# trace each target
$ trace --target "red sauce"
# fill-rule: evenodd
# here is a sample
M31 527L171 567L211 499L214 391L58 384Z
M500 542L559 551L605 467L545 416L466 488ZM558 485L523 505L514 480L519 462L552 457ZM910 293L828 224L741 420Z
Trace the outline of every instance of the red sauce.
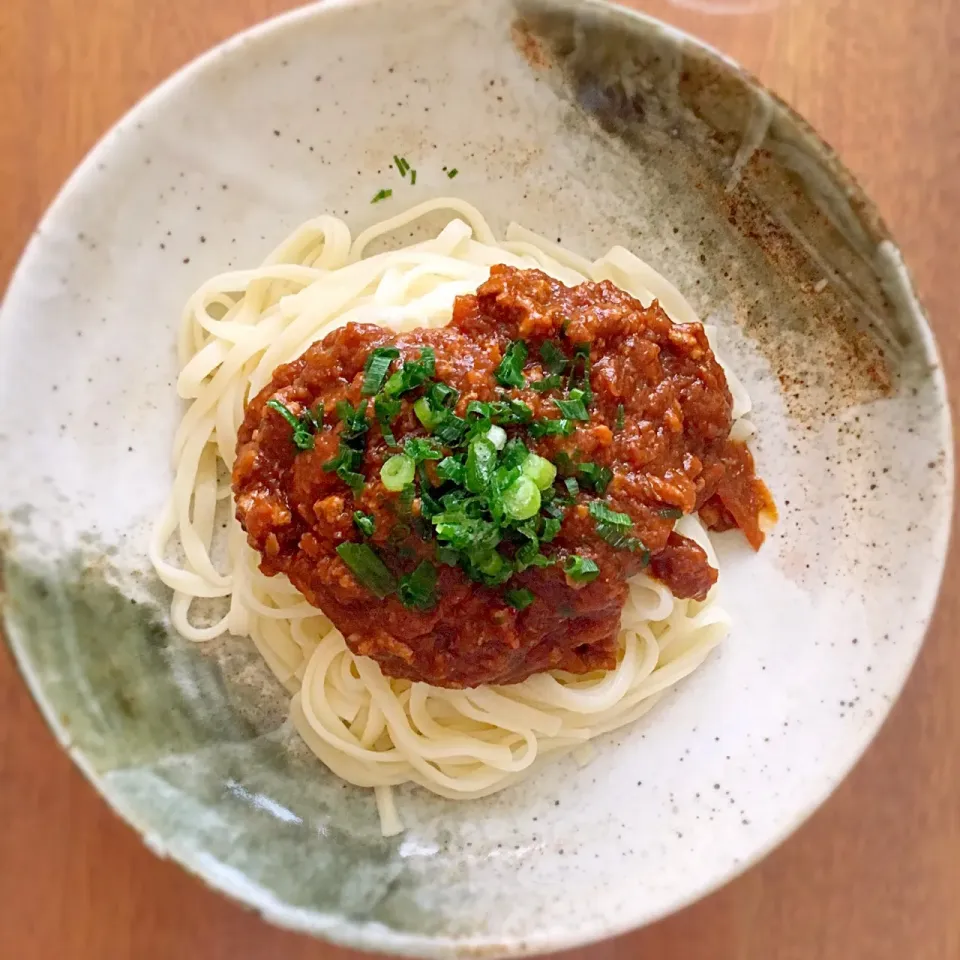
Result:
M335 551L340 543L362 539L352 523L353 510L362 510L376 520L371 543L394 574L408 573L422 560L435 558L436 542L411 534L398 540L398 495L383 488L379 468L392 453L374 422L367 434L362 470L367 482L358 494L321 466L336 455L342 429L333 413L339 400L360 403L364 361L373 347L397 346L403 360L414 360L428 344L436 354L436 377L460 391L456 412L462 416L470 400L520 399L539 416L556 417L555 393L538 394L528 384L546 376L537 350L548 339L572 354L576 345L590 344L593 396L589 422L579 422L573 434L532 440L522 427L508 428L538 454L556 462L561 455L609 468L614 475L602 499L611 509L628 515L650 555L649 573L663 581L677 597L703 599L718 576L700 547L673 531L677 514L697 511L712 530L740 528L755 549L763 542L760 514L775 515L772 499L757 475L747 446L729 439L732 401L723 373L699 324L674 325L656 303L647 308L608 281L569 288L538 271L497 266L475 295L457 298L449 326L397 335L374 325L347 324L274 373L273 381L249 403L240 433L233 479L238 516L267 576L282 573L341 630L352 652L374 658L387 675L456 688L518 682L535 673L556 668L575 673L615 667L620 614L627 595L627 578L644 568L643 554L614 548L598 536L587 506L596 495L584 492L567 508L560 531L548 550L560 563L514 575L507 587L530 589L536 600L521 612L505 603L502 592L473 582L458 568L438 564L437 604L428 612L407 608L394 596L379 601L357 579ZM291 443L291 427L266 401L279 400L295 413L321 403L327 417L312 450L300 451ZM526 389L501 389L493 375L511 341L527 341ZM563 559L573 554L595 560L601 575L588 585L572 583L562 570ZM427 435L411 409L420 391L403 395L402 410L392 429L397 438Z

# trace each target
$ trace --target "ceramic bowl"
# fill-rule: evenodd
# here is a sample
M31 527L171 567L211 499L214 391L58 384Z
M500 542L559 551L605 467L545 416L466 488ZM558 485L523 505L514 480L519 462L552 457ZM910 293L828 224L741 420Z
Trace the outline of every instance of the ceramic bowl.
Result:
M591 941L652 921L708 892L772 849L827 797L874 736L914 662L935 600L947 543L953 472L943 378L932 338L898 252L873 207L827 146L794 113L723 56L650 19L609 6L532 0L369 0L307 7L230 40L166 82L110 131L71 178L33 236L6 297L0 328L0 449L6 632L24 676L55 734L104 797L152 847L277 923L363 948L434 957L519 955ZM587 767L565 759L517 787L485 801L450 803L410 788L398 800L410 829L384 840L371 795L342 784L307 753L285 722L287 697L246 640L185 643L166 624L167 595L146 562L146 535L171 480L169 449L178 414L174 336L183 301L202 280L227 268L255 264L301 220L333 210L357 229L423 199L454 191L484 210L498 230L513 218L591 257L618 243L634 250L675 282L719 331L723 351L753 393L759 467L781 506L782 519L758 556L733 535L718 538L733 634L705 665L633 727L603 739ZM418 167L416 187L389 168L395 152ZM394 196L375 206L370 198L386 186Z

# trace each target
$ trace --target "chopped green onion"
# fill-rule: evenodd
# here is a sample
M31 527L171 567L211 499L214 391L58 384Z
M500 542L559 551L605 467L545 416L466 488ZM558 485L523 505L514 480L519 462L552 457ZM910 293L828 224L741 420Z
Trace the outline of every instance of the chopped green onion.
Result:
M597 494L603 494L613 477L613 472L608 468L589 462L580 465L580 474L594 490Z
M501 425L517 425L530 423L533 418L533 409L520 400L512 399L505 401L496 401L490 404L490 415L494 422Z
M344 440L355 440L368 431L369 425L366 415L368 401L364 401L355 409L347 400L337 402L336 409L337 417L345 424L341 435Z
M625 409L623 403L618 404L615 425L615 432L619 433L623 431L625 424Z
M549 517L544 520L543 527L540 538L544 542L550 542L555 538L561 527L561 520L553 517Z
M394 155L394 163L401 177L405 177L407 172L410 168L409 163L403 158Z
M469 443L466 465L465 485L470 492L477 494L483 493L487 490L495 468L497 457L497 451L493 444L484 437L476 437Z
M568 477L564 479L564 484L569 495L571 497L575 498L579 493L579 484L575 477Z
M486 402L473 400L469 402L466 410L467 420L488 419L492 418L492 405Z
M429 561L422 561L413 572L401 577L399 584L399 598L404 605L411 608L422 610L429 610L436 605L436 592L437 570Z
M412 168L411 173L411 185L415 185L417 180L417 170Z
M506 443L501 454L501 467L508 470L516 467L520 467L528 456L529 452L523 441L517 438L513 438Z
M350 542L340 544L336 549L338 554L357 579L360 584L381 599L394 592L397 585L394 577L379 557L369 545Z
M319 428L319 422L308 409L299 417L293 414L286 405L275 399L266 401L266 406L278 412L293 429L292 439L296 447L301 450L309 450L314 448L314 430Z
M452 168L447 174L448 178L451 179L455 178L458 175L459 171L457 168Z
M524 342L519 340L511 343L507 348L502 359L495 372L496 380L503 386L521 388L525 387L525 380L522 374L529 350Z
M502 450L506 444L507 440L507 435L505 430L501 426L492 425L486 433L487 438L498 451Z
M349 470L348 468L341 466L336 470L337 476L357 494L361 492L365 483L365 478L363 474Z
M391 197L393 192L392 189L382 189L371 199L371 204L377 203Z
M507 604L519 611L523 610L530 606L535 600L534 594L530 590L525 588L511 590L504 592L504 598Z
M385 441L389 446L394 447L398 445L390 425L399 414L402 406L401 401L378 395L374 402L374 412Z
M398 492L413 483L415 472L415 463L413 459L405 454L397 454L388 459L381 468L380 474L382 483L387 490L393 492Z
M362 464L363 454L361 450L356 450L347 443L341 440L336 457L322 464L322 469L326 472L340 472L341 470L352 471L358 470Z
M465 475L465 461L460 457L455 457L451 456L445 458L438 463L437 468L437 474L443 480L447 480L452 482L459 486L464 485Z
M524 520L536 515L539 511L541 504L540 490L534 481L526 476L521 476L510 485L503 493L503 504L507 515L516 520Z
M440 460L443 456L442 452L433 441L414 437L407 437L404 442L404 454L415 463L419 463L428 460Z
M589 583L596 579L599 574L599 568L593 560L577 555L572 555L567 559L564 569L568 579L575 583Z
M371 536L375 530L375 521L373 516L366 514L361 511L355 511L353 514L353 522L362 533L367 536Z
M371 351L366 360L364 367L364 377L361 389L362 396L373 396L379 391L393 360L399 357L399 350L394 347L380 347Z
M556 375L562 374L567 367L568 361L566 356L560 347L551 341L545 341L541 346L539 352L545 368L549 373Z
M661 518L675 520L680 519L684 515L682 509L670 507L672 508L664 508L657 511L658 514Z
M433 432L435 437L448 446L455 446L461 441L468 428L467 421L448 411Z
M431 403L434 407L454 407L459 397L459 392L453 387L448 384L441 382L437 382L432 385L429 390L427 395Z
M432 347L423 347L419 360L413 361L406 361L401 368L392 374L384 386L383 391L388 397L394 397L420 386L433 376L435 372L435 355Z
M589 416L584 399L585 396L584 391L576 389L570 391L567 400L553 399L553 402L560 411L563 417L574 420L580 420L584 421L589 420Z
M532 382L530 386L533 390L542 393L561 388L563 384L563 378L557 374L552 374L539 381Z
M628 514L617 512L613 510L601 501L592 501L589 505L589 514L595 521L608 523L618 526L628 528L632 526L632 520Z
M548 460L534 453L530 453L521 466L523 474L531 479L541 491L551 487L557 475L557 468Z
M445 417L445 413L442 409L436 410L432 407L429 401L426 397L421 397L414 404L414 412L418 419L428 431L433 431Z
M572 420L566 419L559 419L555 420L547 419L539 419L532 422L529 426L529 431L532 437L539 439L543 437L555 435L568 436L573 433L575 429L575 425Z

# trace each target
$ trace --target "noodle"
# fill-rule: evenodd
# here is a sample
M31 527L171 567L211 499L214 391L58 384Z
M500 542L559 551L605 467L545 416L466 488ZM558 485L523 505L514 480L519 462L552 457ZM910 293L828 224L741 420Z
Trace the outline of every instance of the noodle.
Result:
M246 402L269 382L276 367L300 356L309 346L349 321L377 323L398 332L447 324L454 297L475 291L496 263L540 269L567 284L609 279L647 305L656 298L674 322L696 321L696 315L681 293L649 266L619 246L593 263L513 223L499 243L479 211L460 199L446 198L427 202L365 230L354 240L343 221L324 215L299 226L257 269L229 272L206 282L188 301L178 338L178 395L191 402L175 434L173 490L151 537L149 556L161 580L172 589L171 622L186 639L204 642L227 632L250 637L271 669L290 691L292 723L311 750L334 774L355 785L374 789L384 836L403 831L390 788L410 781L448 799L474 799L499 791L529 774L545 760L570 751L585 760L588 740L630 723L648 711L664 691L694 671L729 631L729 619L711 594L705 603L675 599L666 587L642 574L633 577L622 616L619 660L615 670L578 676L558 672L535 675L516 685L457 690L385 677L374 661L352 655L339 631L282 576L265 577L237 521L231 518L224 544L214 533L218 502L234 506L228 480ZM434 239L366 257L371 244L436 211L454 215ZM740 381L724 367L734 402L735 436L749 438L749 399ZM706 531L694 516L679 520L676 529L699 543L717 565ZM190 617L195 603L214 604L227 604L221 616Z

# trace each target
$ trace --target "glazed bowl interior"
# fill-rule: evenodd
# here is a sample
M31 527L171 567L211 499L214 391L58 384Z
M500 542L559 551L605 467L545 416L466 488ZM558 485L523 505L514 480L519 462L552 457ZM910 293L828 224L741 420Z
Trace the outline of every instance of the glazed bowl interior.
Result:
M594 940L655 919L714 888L771 848L824 800L872 738L911 668L935 599L947 541L952 479L948 416L936 351L896 249L869 203L826 147L792 112L721 56L650 20L613 7L528 0L370 0L307 7L230 41L163 85L105 137L69 182L34 236L8 293L0 325L0 455L8 467L2 492L6 631L24 675L54 732L105 797L156 849L277 922L361 947L429 956L522 954ZM758 555L733 535L718 536L724 601L734 618L733 634L702 668L635 726L601 739L589 765L563 759L515 788L485 800L453 804L411 787L397 797L408 830L383 839L372 796L338 781L307 752L287 725L287 696L248 641L230 637L199 646L180 639L166 623L167 595L146 561L146 537L171 483L169 449L177 420L175 332L183 303L200 281L227 268L256 265L299 221L330 210L358 229L424 199L452 193L478 205L499 232L513 219L590 257L622 243L672 280L719 331L722 350L753 394L757 462L781 509L780 522ZM419 170L416 187L389 168L394 153L409 158ZM382 187L394 192L382 205L369 202Z

